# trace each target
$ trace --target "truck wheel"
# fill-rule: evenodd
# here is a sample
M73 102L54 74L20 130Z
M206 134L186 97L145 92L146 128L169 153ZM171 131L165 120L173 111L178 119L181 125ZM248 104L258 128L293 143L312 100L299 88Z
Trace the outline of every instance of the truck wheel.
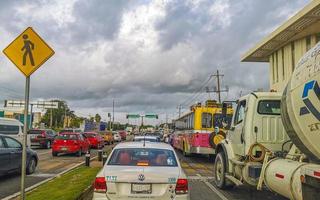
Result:
M223 189L227 188L226 187L226 180L225 176L226 170L226 164L225 156L223 152L219 152L216 156L215 161L214 174L215 180L215 184L218 188Z
M54 157L58 156L58 153L56 152L52 152L52 156Z
M27 167L26 172L28 175L34 173L36 168L36 159L33 157L31 157Z

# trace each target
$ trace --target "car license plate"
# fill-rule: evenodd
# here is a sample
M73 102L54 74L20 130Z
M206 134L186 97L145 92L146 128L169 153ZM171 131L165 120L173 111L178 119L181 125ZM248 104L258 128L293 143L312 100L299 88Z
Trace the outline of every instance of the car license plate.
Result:
M152 188L151 184L131 184L131 193L140 194L151 194L152 192Z
M61 149L62 151L66 151L69 150L65 147L62 147Z

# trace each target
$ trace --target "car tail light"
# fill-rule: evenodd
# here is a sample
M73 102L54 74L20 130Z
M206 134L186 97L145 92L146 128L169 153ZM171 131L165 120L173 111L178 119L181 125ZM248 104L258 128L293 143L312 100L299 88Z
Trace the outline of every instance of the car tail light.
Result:
M106 182L105 177L96 177L94 184L94 192L103 193L105 193L107 190Z
M178 179L176 184L175 193L178 194L187 194L188 192L188 180L186 179Z

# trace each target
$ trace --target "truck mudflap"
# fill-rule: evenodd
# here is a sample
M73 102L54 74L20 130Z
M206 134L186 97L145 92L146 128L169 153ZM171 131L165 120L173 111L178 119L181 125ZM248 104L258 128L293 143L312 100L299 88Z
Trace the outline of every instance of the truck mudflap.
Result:
M308 165L310 166L305 166L301 168L301 175L300 180L301 178L302 193L302 197L307 200L310 199L316 199L319 197L320 189L320 169L319 165Z

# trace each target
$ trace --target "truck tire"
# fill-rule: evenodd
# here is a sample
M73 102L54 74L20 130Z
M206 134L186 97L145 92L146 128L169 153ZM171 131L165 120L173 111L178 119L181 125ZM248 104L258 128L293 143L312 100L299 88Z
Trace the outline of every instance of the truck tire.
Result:
M225 176L226 172L226 163L225 156L223 152L219 152L216 156L215 161L214 173L215 181L214 181L216 186L221 189L226 189L226 180Z
M54 157L58 156L58 153L56 152L52 152L52 156Z

